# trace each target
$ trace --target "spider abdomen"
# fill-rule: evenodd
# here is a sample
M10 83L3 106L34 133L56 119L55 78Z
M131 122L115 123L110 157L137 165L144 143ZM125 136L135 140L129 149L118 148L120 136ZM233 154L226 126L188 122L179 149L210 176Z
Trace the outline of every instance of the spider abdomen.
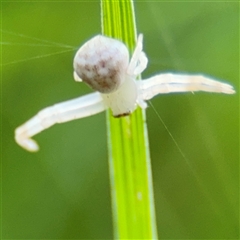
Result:
M110 38L100 35L98 35L87 42L79 49L75 56L74 61L74 70L78 77L88 84L93 89L102 93L110 93L116 91L125 79L125 75L126 71L129 61L129 55L127 47L120 41L115 39Z

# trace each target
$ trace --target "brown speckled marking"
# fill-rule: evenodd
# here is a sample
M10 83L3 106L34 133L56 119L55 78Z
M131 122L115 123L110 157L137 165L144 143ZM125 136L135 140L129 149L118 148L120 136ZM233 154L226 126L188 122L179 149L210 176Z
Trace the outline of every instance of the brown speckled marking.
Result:
M121 81L119 74L118 63L112 64L112 62L109 57L109 59L105 60L101 59L94 64L88 63L87 63L83 65L79 64L77 64L77 69L75 70L80 78L89 85L93 89L103 93L108 93L114 91L119 85ZM108 71L104 74L99 71L104 68ZM91 76L88 75L91 74Z
M107 63L103 60L100 60L99 63L100 67L105 68L106 64Z
M85 70L90 71L88 72L92 71L91 68L91 66L87 64L84 66Z

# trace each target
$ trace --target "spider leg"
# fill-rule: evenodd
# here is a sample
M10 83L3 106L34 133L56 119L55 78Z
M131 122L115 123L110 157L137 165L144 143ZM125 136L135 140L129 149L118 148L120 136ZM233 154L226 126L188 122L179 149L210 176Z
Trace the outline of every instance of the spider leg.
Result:
M145 100L150 99L159 94L165 94L173 92L192 92L197 91L214 92L219 93L232 94L236 92L230 84L229 84L214 80L210 78L205 77L201 75L186 75L166 73L167 74L161 74L142 81L137 82L138 86L139 85L141 97Z
M74 70L73 75L73 77L76 82L82 82L82 79L78 76L76 72Z
M144 52L142 51L143 47L143 35L141 34L138 36L137 43L136 47L134 51L128 67L127 72L129 75L133 75L136 76L140 74L146 67L148 62L148 60Z
M135 67L133 74L136 76L142 73L147 66L148 60L148 59L145 54L146 53L142 52L139 54L139 58L138 60L139 64Z
M31 137L35 135L57 123L61 123L89 116L103 111L107 108L103 102L101 95L97 92L91 94L71 100L54 105L46 108L40 111L39 113L22 125L15 130L15 139L18 144L22 147L29 151L35 152L39 149L38 145Z

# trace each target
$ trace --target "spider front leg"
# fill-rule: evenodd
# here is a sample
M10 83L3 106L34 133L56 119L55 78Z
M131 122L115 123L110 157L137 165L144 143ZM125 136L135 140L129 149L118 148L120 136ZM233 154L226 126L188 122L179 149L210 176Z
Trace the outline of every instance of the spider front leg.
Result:
M136 76L143 72L147 65L148 61L148 60L145 54L142 50L143 48L143 36L144 35L140 34L137 40L137 44L135 49L134 51L128 67L127 72L130 76Z
M210 78L205 77L201 75L189 75L173 74L167 73L165 74L161 74L142 81L138 83L140 90L142 99L146 100L150 99L159 94L163 94L175 92L193 92L197 91L214 92L219 93L232 94L236 92L230 84L229 84L214 80Z
M22 147L29 151L35 152L39 150L38 144L31 138L35 135L57 123L61 123L89 116L104 111L106 107L101 96L98 92L96 92L91 94L71 100L48 107L40 111L39 113L22 125L15 130L15 139L18 144Z

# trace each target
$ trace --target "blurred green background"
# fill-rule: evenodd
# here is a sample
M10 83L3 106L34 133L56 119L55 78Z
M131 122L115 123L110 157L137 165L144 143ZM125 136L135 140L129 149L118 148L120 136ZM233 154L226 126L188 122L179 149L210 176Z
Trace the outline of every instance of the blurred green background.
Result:
M56 126L34 137L40 144L40 151L34 154L24 151L14 141L14 129L43 108L53 104L89 93L91 90L83 84L74 82L72 75L72 61L77 48L93 36L100 33L100 6L98 1L80 2L27 2L2 2L2 118L3 122L2 135L2 234L3 239L112 239L111 204L109 186L105 113ZM234 96L207 93L162 95L151 101L186 157L183 157L151 106L147 110L147 116L152 164L158 231L160 239L239 239L239 51L239 2L225 2L184 2L136 1L135 6L138 32L144 33L144 49L149 59L148 69L143 73L143 79L159 72L173 71L178 72L201 73L228 81L234 85L237 91Z

